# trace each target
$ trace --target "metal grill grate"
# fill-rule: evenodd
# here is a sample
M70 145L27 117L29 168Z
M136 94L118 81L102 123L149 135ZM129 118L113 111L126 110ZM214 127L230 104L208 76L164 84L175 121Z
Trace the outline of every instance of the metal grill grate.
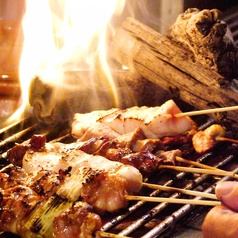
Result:
M202 220L201 215L206 214L210 207L190 205L179 205L164 203L130 202L129 206L125 209L119 211L115 214L107 214L102 217L104 222L101 230L122 236L149 238L153 238L157 237L166 238L191 237L191 233L185 232L196 224L197 233L192 234L192 237L202 238L201 229ZM7 165L6 157L7 151L17 143L21 143L30 139L33 134L44 134L49 142L60 141L60 142L69 143L74 141L70 134L70 122L61 123L53 127L50 127L44 124L39 123L34 117L31 116L15 124L0 130L0 162L2 166ZM201 175L182 172L178 172L161 170L146 178L146 182L157 184L213 193L216 184L222 180L230 180L230 177L222 177L207 175ZM221 168L238 172L238 164L237 160L238 154L238 145L226 143L222 143L213 150L213 151L201 156L195 155L191 155L190 159ZM238 45L238 7L235 7L224 13L223 20L227 23L231 30L236 44ZM174 192L170 192L155 191L147 188L143 188L140 195L149 196L157 196L177 198L192 198L200 200L202 197L190 197ZM213 119L201 117L203 118L197 118L197 124L200 125L200 129L204 129L214 123ZM4 238L17 237L15 235L3 233L0 237Z
M102 230L123 236L148 238L159 237L178 237L173 235L185 228L181 228L181 224L186 224L187 228L194 220L200 214L208 211L209 207L189 205L178 205L165 203L131 202L127 208L122 210L115 214L107 214L102 217L104 221ZM1 140L0 144L1 162L4 166L7 151L16 143L21 143L29 139L35 134L43 134L47 137L47 141L60 141L66 143L74 141L70 134L70 124L66 122L50 128L48 126L40 124L30 117L14 125L0 131L0 136ZM201 175L182 172L178 172L161 170L156 172L146 179L147 182L163 185L172 186L200 191L213 192L215 186L221 179L226 180L231 179L228 177L222 178L209 175ZM197 156L190 158L200 162L221 168L238 171L238 166L236 162L237 152L237 144L222 143L211 152L199 157ZM178 198L189 198L179 193L171 193L151 190L147 188L143 188L140 195L151 196L158 196ZM205 123L201 124L200 128L203 129L214 123L209 117ZM15 237L8 234L2 234L0 237ZM200 196L193 199L202 199Z
M236 45L238 45L238 6L236 6L232 8L227 10L228 11L224 12L223 16L223 20L226 22L229 27L231 31Z

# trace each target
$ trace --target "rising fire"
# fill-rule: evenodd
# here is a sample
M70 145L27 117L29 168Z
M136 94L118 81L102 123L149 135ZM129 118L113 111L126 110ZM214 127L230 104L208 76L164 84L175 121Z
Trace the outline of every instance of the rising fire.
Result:
M108 40L113 33L110 24L110 20L114 14L120 15L125 5L125 0L43 0L37 1L25 0L26 9L22 24L24 36L24 41L20 64L20 72L19 72L22 91L22 99L23 105L14 116L21 114L25 110L29 97L29 86L33 77L40 76L43 80L52 82L56 85L62 84L65 79L65 72L71 72L79 70L94 72L98 70L98 66L103 66L103 71L106 76L106 83L110 86L113 92L113 100L117 105L118 99L114 84L107 61L107 46ZM87 84L93 79L85 78ZM77 86L82 88L82 85Z

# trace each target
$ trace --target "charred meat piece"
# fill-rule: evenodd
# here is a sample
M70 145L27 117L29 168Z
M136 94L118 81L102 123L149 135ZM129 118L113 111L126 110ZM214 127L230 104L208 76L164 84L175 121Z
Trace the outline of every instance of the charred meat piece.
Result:
M134 107L123 110L119 109L104 110L98 111L94 111L90 113L80 114L75 114L74 121L72 125L72 135L77 138L81 138L89 128L93 127L101 123L107 126L117 133L122 135L133 131L138 128L142 130L146 138L153 138L157 139L166 136L173 136L177 135L182 134L187 131L192 129L193 125L192 120L186 117L182 117L178 118L172 116L177 113L181 113L181 111L178 107L173 100L169 100L159 107Z
M52 237L93 237L93 233L101 227L101 220L99 216L92 212L92 207L82 202L71 203L57 198L58 197L52 197L48 199L38 195L32 190L25 186L17 186L5 190L1 190L0 213L0 223L1 231L10 232L18 235L21 237L38 237L38 236L47 238Z
M219 141L215 139L221 137L223 137L226 133L226 131L221 125L215 124L202 131L200 131L195 134L192 139L193 145L197 153L204 153L211 150L218 142Z
M49 170L57 173L60 171L68 171L72 175L64 181L67 184L67 180L71 185L67 185L69 187L74 183L78 188L78 195L75 195L77 200L82 196L85 202L89 203L102 213L104 211L113 212L125 206L126 204L125 194L129 194L139 192L142 186L142 175L137 169L129 165L125 165L119 162L111 161L101 156L96 156L87 154L79 150L70 150L65 152L49 151L35 152L27 151L23 159L23 167L27 172L34 171ZM103 196L98 196L98 201L94 201L94 203L90 203L91 200L88 200L92 194L85 196L82 195L82 191L80 188L84 189L86 185L92 186L95 182L99 185L93 187L97 190L93 191ZM107 187L108 191L112 191L108 195L111 199L110 203L102 203L107 206L103 207L99 200L103 201L105 198L105 187ZM117 193L121 195L121 198L116 197ZM123 202L117 203L122 200ZM97 207L99 203L100 207ZM72 180L72 183L69 181ZM113 183L110 181L113 180Z
M40 196L48 197L54 194L62 183L64 183L64 178L65 180L66 175L62 174L61 175L55 172L51 171L42 170L36 173L32 172L28 173L22 168L17 166L8 166L5 168L0 173L0 187L5 190L11 188L21 185L27 186L35 192Z
M21 168L13 166L8 166L4 169L2 169L0 175L4 180L1 185L0 194L0 223L1 231L14 233L22 237L67 237L92 237L93 233L101 227L101 218L93 212L93 207L84 202L73 201L69 201L65 198L58 196L62 194L62 188L65 188L64 193L68 194L74 190L75 188L68 187L71 176L67 177L67 175L60 175L52 171L40 171L37 173L27 173ZM22 180L18 178L22 176Z
M8 151L7 155L8 161L17 166L22 166L22 159L24 156L27 150L31 149L32 150L36 151L40 151L45 149L46 138L44 135L40 135L36 134L32 136L30 140L22 144L18 144L13 147Z
M12 233L17 234L23 237L27 237L28 233L30 234L32 232L22 229L30 214L32 210L37 208L38 204L42 203L43 198L36 194L34 191L27 187L22 185L18 185L11 188L6 189L0 191L1 196L0 205L1 209L0 210L0 223L1 231L11 232Z
M128 201L124 198L128 193L126 188L127 186L127 181L123 177L116 175L118 174L113 174L109 176L105 173L99 173L97 177L89 182L84 184L82 188L81 196L85 202L93 206L95 211L99 214L104 214L106 211L111 212L115 212L122 208L124 208L128 205ZM130 173L130 171L126 171L126 173Z
M93 213L93 211L92 207L85 203L81 202L78 202L71 207L63 212L53 220L53 234L58 238L63 238L67 237L70 238L93 237L93 235L92 234L99 230L102 224L100 217L97 214Z
M176 150L177 153L172 153L175 151L168 151L168 153L167 154L164 150L163 152L164 154L161 153L161 151L157 151L156 155L149 151L143 150L139 152L133 153L132 152L122 148L115 149L111 148L112 149L108 149L104 155L107 158L111 160L118 161L124 164L127 164L137 168L144 176L149 175L149 174L158 170L159 166L163 164L167 164L174 165L175 163L175 156L181 156L182 152L180 150ZM169 154L171 155L173 156L169 156Z
M20 185L23 185L27 179L27 173L21 167L15 166L14 166L10 164L2 169L1 168L0 175L0 188L2 189L6 189Z

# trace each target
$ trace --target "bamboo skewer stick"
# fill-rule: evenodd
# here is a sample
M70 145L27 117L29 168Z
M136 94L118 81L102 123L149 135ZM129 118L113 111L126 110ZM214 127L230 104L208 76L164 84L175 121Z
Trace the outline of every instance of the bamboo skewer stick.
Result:
M162 165L158 167L161 169L170 169L178 171L186 172L197 173L206 174L222 176L227 176L232 177L236 179L238 179L238 175L234 172L230 171L226 171L217 169L216 170L208 169L196 168L192 167L174 166L166 165Z
M183 112L172 115L173 114L169 114L166 116L168 119L174 117L178 118L182 117L191 116L195 116L199 115L208 114L216 113L230 111L238 110L238 106L232 106L228 107L216 108L211 109L199 110L195 111ZM219 136L215 138L217 142L218 141L223 141L235 143L238 143L238 140L235 139L222 137Z
M216 141L225 141L235 143L237 144L238 142L238 140L230 138L221 137L219 136L220 137L216 137Z
M131 237L118 235L115 234L102 231L98 231L95 233L101 237L116 238L129 238Z
M192 199L184 199L170 198L158 197L140 196L126 195L126 199L129 200L136 200L148 202L164 202L168 203L183 204L201 205L210 206L214 206L221 205L221 202L219 201L202 200Z
M154 189L158 189L164 191L169 191L182 193L188 195L198 196L206 198L214 199L217 200L217 198L215 194L208 193L204 192L202 192L191 190L183 189L174 187L170 187L161 185L147 183L143 183L143 187L144 186Z
M200 168L207 169L216 170L223 171L225 171L218 168L211 166L199 163L199 162L188 160L178 156L176 156L175 159L176 161L185 163L191 165L193 165Z
M0 168L0 173L4 173L8 168L11 168L15 166L12 164L8 164L10 165L7 165L1 169Z
M238 110L238 106L229 106L231 107L226 107L210 109L200 110L187 112L183 112L172 115L172 116L177 118L181 117L190 116L194 116L206 114L216 113L229 111Z

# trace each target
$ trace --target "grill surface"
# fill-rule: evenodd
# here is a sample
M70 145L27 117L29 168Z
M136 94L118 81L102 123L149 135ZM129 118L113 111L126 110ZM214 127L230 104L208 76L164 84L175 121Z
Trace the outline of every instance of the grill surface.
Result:
M131 202L127 208L115 214L107 214L103 216L104 223L102 230L123 236L148 238L157 237L178 237L182 232L184 238L192 235L185 235L188 230L193 230L193 237L201 237L201 226L204 216L211 207L188 205L179 205L163 203L155 203ZM1 140L0 144L1 162L3 166L6 162L6 152L16 143L21 143L29 139L35 134L42 134L46 135L48 141L60 141L66 143L74 141L70 134L70 123L66 122L53 127L49 127L38 123L34 118L30 117L18 123L5 129L0 130L0 136ZM180 188L193 189L199 191L213 192L217 182L230 179L228 176L224 178L207 175L201 175L182 172L177 172L161 170L153 174L145 180L148 182L162 185L173 186ZM229 170L238 170L238 166L236 162L237 154L237 144L221 143L211 152L201 156L194 155L190 155L192 160L196 160L203 163ZM140 195L160 196L178 198L194 198L182 195L179 193L172 193L152 190L144 188ZM206 118L206 123L202 117L203 124L200 123L201 119L196 120L201 130L214 123L212 119ZM5 233L0 236L1 237L16 237ZM194 199L202 199L200 196Z
M233 35L234 41L237 46L238 44L238 7L237 5L229 9L223 13L223 20L226 22L230 29Z
M103 217L104 223L102 230L123 236L149 238L159 237L164 238L184 238L189 237L198 238L202 238L201 227L204 217L210 208L206 206L182 205L177 205L165 203L155 203L131 202L127 208L115 214L107 214ZM0 130L0 162L3 167L7 163L5 158L7 151L17 143L21 143L29 139L35 134L42 134L46 135L48 141L60 141L66 143L74 141L70 134L70 122L62 123L53 127L41 124L34 118L30 117L10 126ZM222 180L229 180L232 178L206 175L201 175L182 172L177 172L161 170L148 177L146 181L151 183L208 192L213 194L216 183ZM213 151L201 156L194 155L190 155L190 159L221 168L238 172L237 151L237 145L228 143L220 143ZM238 42L238 26L237 28L238 15L237 11L238 7L235 7L224 14L224 19L231 29L236 45ZM183 196L179 193L171 193L159 191L153 191L149 189L143 189L140 195L160 196L178 198L192 198L194 197ZM200 129L204 129L215 122L210 118L198 117L196 121ZM17 236L6 233L0 234L0 238L16 238ZM193 199L202 199L200 196Z

